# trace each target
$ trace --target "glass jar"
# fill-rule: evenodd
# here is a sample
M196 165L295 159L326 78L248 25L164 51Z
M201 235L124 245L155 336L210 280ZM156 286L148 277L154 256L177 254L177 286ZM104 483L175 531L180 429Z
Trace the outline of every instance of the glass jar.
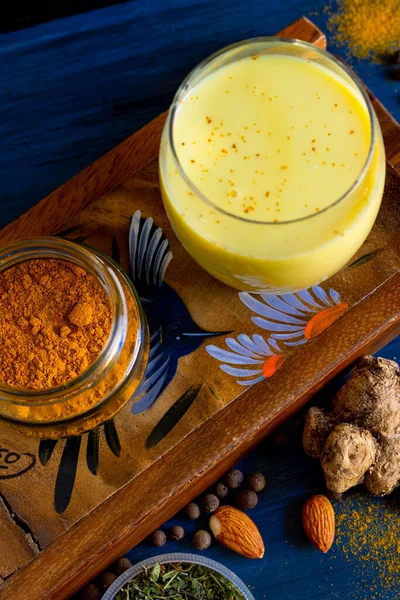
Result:
M385 175L385 154L380 126L367 94L358 78L342 63L326 52L307 43L296 40L263 37L244 41L225 48L205 60L190 73L178 90L171 107L163 131L159 161L161 190L166 211L177 236L190 255L209 273L228 285L251 292L272 294L297 291L322 281L340 270L362 245L372 227L378 212L383 194ZM192 139L189 125L179 130L180 105L193 99L193 107L202 89L195 87L209 77L215 77L232 63L249 57L258 58L263 55L278 57L294 57L314 64L348 91L351 98L361 107L369 148L364 144L366 158L361 170L351 169L352 182L345 192L322 208L298 218L273 219L265 220L264 215L255 217L254 208L242 210L236 201L247 190L232 190L233 198L223 198L219 182L224 182L229 197L229 184L238 184L228 180L241 176L220 172L221 180L215 174L215 185L206 196L188 173L202 160L186 160L185 169L178 157L183 155L185 144L176 132L183 132L191 149L199 149L199 140ZM209 106L210 114L215 110L217 115L208 140L201 138L201 159L207 154L206 140L212 148L215 138L222 136L219 126L227 112L224 101L216 108L205 94L206 101L200 106ZM236 146L232 142L240 139L237 130L224 130L227 150L221 149L233 161ZM190 108L193 120L202 119L203 126L212 119ZM241 127L246 109L235 111L229 109ZM335 136L335 114L331 115L328 126ZM279 100L276 100L278 117L284 122L285 112L279 112ZM265 189L268 189L268 168L265 168ZM293 105L300 90L293 89ZM321 188L320 198L328 187L318 183ZM257 80L254 76L254 86L242 86L257 89ZM251 129L257 123L250 123L243 130ZM321 147L327 158L329 148ZM259 139L268 134L266 130L260 133ZM219 170L224 159L220 154ZM297 209L295 195L293 208ZM329 163L333 168L337 163Z
M91 274L102 287L109 298L112 317L111 331L101 352L93 364L81 375L59 387L42 390L19 390L0 383L0 418L16 429L26 434L43 438L57 438L81 434L99 425L112 417L131 399L141 380L147 364L149 342L147 324L141 304L133 284L117 264L109 257L98 250L63 239L48 237L18 242L0 249L0 273L21 262L36 259L57 259L73 263Z

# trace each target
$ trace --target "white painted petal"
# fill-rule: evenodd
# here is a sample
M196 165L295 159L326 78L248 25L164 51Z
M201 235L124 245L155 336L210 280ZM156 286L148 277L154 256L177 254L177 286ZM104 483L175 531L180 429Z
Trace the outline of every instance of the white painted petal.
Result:
M311 308L305 305L304 304L295 294L291 293L289 294L285 294L281 296L285 301L286 302L300 311L307 312L305 313L314 312Z
M303 337L304 331L299 332L287 333L273 333L272 332L271 337L277 340L285 340L294 339L299 337Z
M285 344L287 346L297 346L303 344L307 342L307 341L304 337L302 338L298 339L300 340L289 342L291 341L286 341Z
M146 254L145 261L145 266L146 282L150 285L150 274L151 266L157 247L162 236L162 232L161 228L157 228L154 232L149 243L148 250Z
M136 278L136 263L137 247L139 232L141 215L141 211L137 210L132 217L129 232L129 252L131 269L132 279L135 280Z
M147 250L148 241L151 230L153 223L153 219L150 217L145 221L141 231L139 240L138 249L138 278L140 279L142 275L142 269L144 260Z
M338 304L342 301L338 292L331 288L329 291L329 294L332 300L335 304Z
M294 315L304 317L304 311L301 311L296 308L285 302L282 296L270 296L266 294L261 294L261 296L266 303L273 308L282 312L286 314ZM285 322L289 322L283 318Z
M254 353L244 346L243 346L237 341L233 338L226 338L225 341L226 345L232 350L243 356L246 356L259 359L260 357L259 355Z
M246 306L254 312L263 316L269 319L272 319L276 321L293 324L302 325L304 324L304 321L296 317L285 314L272 308L266 304L258 300L248 293L242 300Z
M242 369L224 364L220 366L221 370L227 373L227 374L232 375L236 377L245 377L262 374L262 373L261 369L253 370L255 369Z
M158 275L158 287L161 287L164 277L166 271L170 262L172 261L173 255L171 251L169 251L165 256L160 267Z
M304 325L301 326L297 325L292 325L281 323L277 323L264 319L260 317L252 317L252 321L258 326L268 331L294 332L296 331L300 332L304 329Z
M268 341L268 342L273 349L279 354L282 352L278 344L274 338L273 340L273 336L271 336Z
M253 385L265 379L266 378L262 375L254 379L248 380L237 380L236 383L240 385L245 386Z
M263 354L260 350L257 345L248 335L244 334L240 334L239 336L238 334L238 340L243 346L247 348L251 351L256 353L257 354Z
M160 287L161 284L159 283L160 279L159 275L161 266L163 262L165 253L167 252L169 245L168 240L164 239L160 245L155 256L153 268L153 285Z
M312 290L316 297L325 304L325 305L330 306L331 304L330 300L326 293L321 286L317 285L313 286Z
M324 308L324 306L318 303L307 289L306 289L297 293L300 298L311 306L319 310L320 309Z
M267 344L262 336L258 334L253 334L252 338L254 342L257 346L260 352L265 356L269 356L273 355L273 353L270 348Z
M248 364L263 364L264 360L258 360L248 357L236 354L237 353L227 351L213 345L207 345L206 350L211 356L222 362L226 362L232 364L239 364L243 365Z

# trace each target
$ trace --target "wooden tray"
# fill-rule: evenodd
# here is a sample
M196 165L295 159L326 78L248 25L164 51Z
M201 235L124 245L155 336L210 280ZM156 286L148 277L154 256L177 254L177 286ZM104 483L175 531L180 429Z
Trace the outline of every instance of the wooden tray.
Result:
M400 144L399 126L374 97L372 99L384 133L388 162L387 184L381 212L372 233L350 265L327 282L297 297L304 309L296 313L302 329L289 345L276 341L276 334L289 329L294 314L271 313L263 301L258 305L250 295L241 295L208 276L192 261L175 238L164 213L157 184L157 155L165 114L160 116L0 232L0 244L29 237L55 234L90 243L112 254L128 270L127 232L132 214L140 210L141 227L150 216L161 229L173 255L158 293L163 306L169 307L163 316L164 371L154 378L160 389L142 400L140 415L128 405L101 434L98 474L86 457L87 435L81 439L38 447L38 442L11 432L3 423L0 427L0 576L5 580L0 599L63 600L179 510L189 500L206 488L245 452L302 405L332 377L350 365L360 354L376 351L396 335L400 328L400 253L399 242ZM284 37L300 38L325 48L325 35L304 17L278 34ZM262 380L248 388L243 383L248 372L236 372L237 363L244 362L239 369L252 371L250 379ZM203 333L187 345L180 333ZM149 311L150 326L155 326L154 315Z

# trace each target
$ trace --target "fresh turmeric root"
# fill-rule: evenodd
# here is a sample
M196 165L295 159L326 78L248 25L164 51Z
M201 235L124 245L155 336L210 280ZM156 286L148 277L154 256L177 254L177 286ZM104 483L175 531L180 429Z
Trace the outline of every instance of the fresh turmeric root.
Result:
M328 489L339 495L364 481L367 488L372 494L379 496L390 494L400 483L400 369L396 362L366 355L360 360L347 381L333 399L333 410L329 412L317 407L310 408L306 417L303 435L303 446L307 454L320 460Z

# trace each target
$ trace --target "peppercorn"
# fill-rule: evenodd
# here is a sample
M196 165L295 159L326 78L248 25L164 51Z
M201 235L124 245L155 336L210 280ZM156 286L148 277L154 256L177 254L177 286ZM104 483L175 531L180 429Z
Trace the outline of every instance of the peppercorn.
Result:
M199 550L204 550L208 548L211 544L212 539L210 534L208 531L204 530L198 530L194 535L192 539L192 543L195 548Z
M201 504L202 508L205 513L210 514L214 512L218 508L220 503L219 500L216 495L212 494L208 494L202 499Z
M242 483L244 478L243 474L240 470L236 469L232 469L226 473L223 479L224 484L229 488L233 488L231 489L238 488Z
M105 592L114 582L117 578L117 577L114 573L108 572L106 572L101 575L100 580L100 586L103 592Z
M169 536L172 541L179 541L183 539L185 532L182 526L174 526L170 529Z
M164 546L167 540L166 534L161 530L157 530L152 533L151 538L151 542L154 546L159 547Z
M87 585L81 590L80 595L80 600L100 600L102 596L103 595L98 586L92 583L90 583Z
M130 560L126 558L120 558L120 559L116 561L111 565L110 570L118 576L119 576L132 567L132 564Z
M258 472L257 472L250 474L246 481L246 488L254 492L258 492L262 491L265 487L266 483L266 480L263 474Z
M200 508L197 503L193 502L190 502L183 510L183 514L184 518L191 520L195 520L196 519L200 516L201 512Z
M253 508L257 505L258 501L258 496L254 491L250 490L241 490L238 494L236 498L236 504L239 509L244 510L249 510Z
M216 496L220 499L223 499L227 497L229 492L227 487L222 482L218 482L214 487L214 492Z

